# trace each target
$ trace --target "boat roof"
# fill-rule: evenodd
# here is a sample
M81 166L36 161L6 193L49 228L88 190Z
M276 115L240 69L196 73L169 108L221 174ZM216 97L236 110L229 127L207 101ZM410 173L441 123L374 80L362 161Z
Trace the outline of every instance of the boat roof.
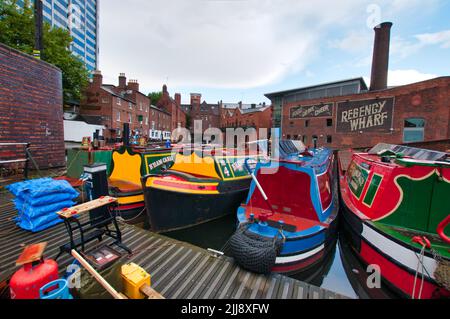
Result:
M379 143L368 152L369 155L380 155L387 152L392 152L394 156L394 154L402 154L402 155L416 160L437 161L449 161L449 153L417 148L412 147L408 146L397 145L384 143Z

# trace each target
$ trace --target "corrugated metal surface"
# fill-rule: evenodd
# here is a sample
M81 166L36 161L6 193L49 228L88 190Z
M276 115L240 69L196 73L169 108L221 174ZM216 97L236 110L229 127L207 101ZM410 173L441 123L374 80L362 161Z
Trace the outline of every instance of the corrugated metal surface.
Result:
M243 270L234 264L232 259L227 257L216 258L203 249L162 236L154 234L133 226L121 224L123 235L123 241L133 252L132 256L123 256L118 264L134 262L146 269L152 275L152 287L167 298L192 299L222 299L226 298L241 299L291 299L326 298L331 299L344 297L339 295L278 274L267 276L258 275ZM35 234L27 232L15 226L13 219L17 213L12 205L9 193L1 192L0 197L0 281L4 281L16 271L15 262L25 245L47 241L46 257L53 258L57 255L60 246L68 241L66 230L62 224L45 231ZM66 254L58 259L61 275L65 272L66 267L73 261L72 257ZM113 272L110 268L101 273L108 279L113 275L118 282L118 274ZM90 242L87 249L95 247L98 243ZM111 243L112 239L106 239L102 243ZM87 293L84 297L96 297ZM92 283L93 279L88 277L88 283Z

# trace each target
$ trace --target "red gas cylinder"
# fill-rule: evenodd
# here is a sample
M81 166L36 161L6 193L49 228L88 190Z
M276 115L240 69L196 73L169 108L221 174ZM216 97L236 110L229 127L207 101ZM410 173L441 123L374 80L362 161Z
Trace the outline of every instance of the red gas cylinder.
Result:
M25 248L24 251L16 263L17 266L23 266L12 277L10 281L10 291L11 299L40 299L39 289L48 283L58 279L58 264L53 260L48 259L44 260L42 256L46 243L43 244L31 245Z
M48 283L58 279L58 264L53 260L48 259L35 264L26 264L13 275L10 281L10 289L11 299L39 299L39 289Z

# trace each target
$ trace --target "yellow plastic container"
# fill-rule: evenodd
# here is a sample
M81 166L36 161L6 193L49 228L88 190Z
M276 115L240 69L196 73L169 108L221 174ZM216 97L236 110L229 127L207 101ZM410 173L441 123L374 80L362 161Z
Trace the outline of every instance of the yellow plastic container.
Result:
M130 263L128 264L122 265L121 270L121 275L123 279L124 287L124 293L128 298L135 299L143 299L147 296L140 292L140 289L144 284L151 285L151 276L141 267L134 263Z

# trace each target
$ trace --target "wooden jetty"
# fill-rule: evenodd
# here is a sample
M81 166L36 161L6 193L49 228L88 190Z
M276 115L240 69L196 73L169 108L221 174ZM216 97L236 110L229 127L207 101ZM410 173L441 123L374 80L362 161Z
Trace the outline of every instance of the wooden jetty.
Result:
M273 274L269 276L258 275L244 270L238 267L231 258L224 256L216 257L206 250L196 247L192 245L149 232L137 227L120 223L120 227L123 234L123 243L133 250L133 254L129 256L125 253L116 264L122 264L133 262L144 268L152 277L152 287L168 299L341 299L346 297L279 274ZM12 219L18 215L11 201L12 197L7 191L0 191L0 284L5 283L17 268L14 263L26 245L46 241L48 244L44 255L48 258L53 258L58 254L60 246L68 242L68 235L62 223L50 229L34 234L23 230L16 226ZM58 259L60 275L64 275L67 266L71 264L74 260L72 256L65 254ZM99 242L92 242L87 245L87 250L97 247ZM99 272L106 277L110 269ZM112 243L112 239L105 239L102 244ZM90 278L92 284L94 279Z

